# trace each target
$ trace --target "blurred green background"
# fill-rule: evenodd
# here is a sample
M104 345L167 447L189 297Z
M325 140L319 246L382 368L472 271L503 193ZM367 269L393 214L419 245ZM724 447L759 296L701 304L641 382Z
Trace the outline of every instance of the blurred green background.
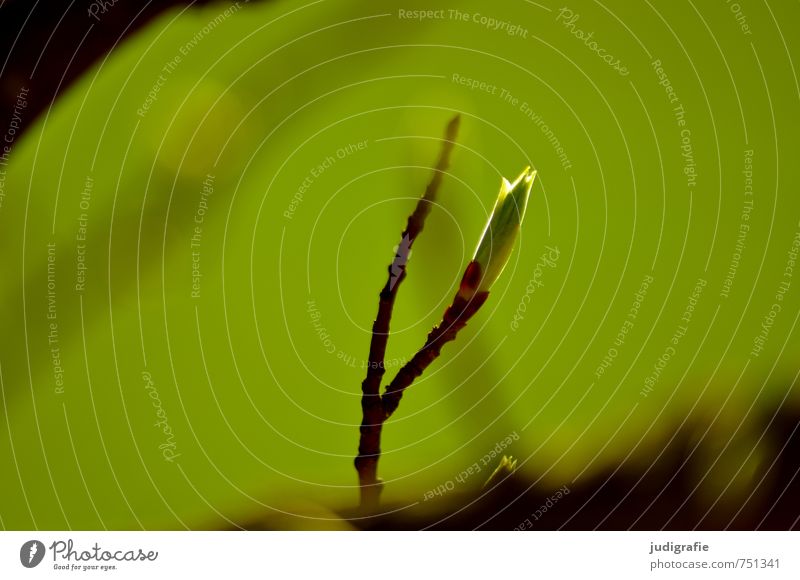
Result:
M384 431L381 470L388 504L409 505L479 460L512 433L521 472L557 489L634 456L644 463L685 419L700 420L712 451L700 488L712 498L746 489L766 468L755 408L784 404L796 372L800 274L790 269L800 230L797 157L800 90L792 61L798 57L796 37L787 33L800 15L798 3L714 2L572 2L569 6L523 1L432 6L421 2L281 1L171 11L117 46L38 119L9 154L0 216L2 432L0 524L6 528L191 528L235 525L258 514L281 518L285 527L318 527L358 498L352 459L357 447L360 387L378 295L407 217L429 179L446 122L458 111L462 129L434 211L413 251L393 319L387 378L418 348L451 299L497 194L501 176L514 177L528 163L539 172L517 250L483 310L405 397ZM437 10L414 19L414 10Z

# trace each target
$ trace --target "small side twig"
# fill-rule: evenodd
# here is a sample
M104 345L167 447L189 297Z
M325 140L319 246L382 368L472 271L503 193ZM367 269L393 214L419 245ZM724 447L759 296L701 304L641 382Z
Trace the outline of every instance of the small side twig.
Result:
M381 428L386 417L380 393L381 382L385 372L384 361L392 312L398 289L406 274L406 261L412 245L422 230L447 168L459 127L460 116L456 115L448 124L441 151L432 177L411 215L402 234L396 257L388 268L388 279L379 296L378 312L372 328L367 374L362 384L362 419L358 452L354 463L359 476L362 509L370 511L378 507L382 484L377 475L377 466L380 455Z
M452 304L447 308L439 325L433 328L427 337L425 345L417 352L407 364L403 366L387 388L381 399L384 416L384 421L390 417L397 408L402 397L404 390L411 385L440 354L443 345L455 339L458 333L462 329L488 298L489 292L480 292L467 299L458 293Z

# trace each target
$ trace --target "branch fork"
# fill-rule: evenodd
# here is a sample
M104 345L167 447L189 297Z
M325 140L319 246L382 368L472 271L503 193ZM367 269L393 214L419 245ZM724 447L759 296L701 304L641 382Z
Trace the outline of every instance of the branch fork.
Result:
M398 290L406 275L406 263L414 242L422 231L448 165L459 127L460 116L456 115L448 124L440 155L432 177L409 219L398 245L395 258L388 268L388 279L379 295L378 312L372 328L367 374L362 384L360 440L355 465L359 478L362 512L373 513L378 509L383 484L377 474L382 428L385 421L396 411L404 392L440 354L443 345L454 340L459 332L487 300L490 287L505 266L516 238L536 172L526 168L513 185L503 178L500 194L472 261L468 264L453 303L446 309L441 322L430 331L424 345L400 370L381 395L380 390L385 370L384 361L392 312Z

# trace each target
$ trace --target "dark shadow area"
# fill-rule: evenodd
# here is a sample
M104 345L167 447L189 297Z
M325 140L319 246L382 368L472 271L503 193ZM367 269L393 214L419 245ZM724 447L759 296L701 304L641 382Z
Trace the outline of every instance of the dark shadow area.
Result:
M0 126L4 126L12 117L20 90L27 89L25 111L21 130L17 132L17 137L70 86L72 82L124 40L167 10L179 6L194 7L209 4L211 0L154 0L139 2L72 0L0 0L0 54L3 60L0 66Z
M468 494L447 494L446 498L367 520L356 518L354 513L341 514L357 528L373 530L507 530L522 529L545 530L693 530L797 530L800 516L800 409L795 406L763 414L762 419L765 447L774 454L763 459L764 470L755 475L752 489L740 490L734 495L724 494L708 500L697 493L698 473L703 473L688 428L681 432L666 446L657 461L639 457L569 486L569 493L534 485L513 474L489 491L482 490Z

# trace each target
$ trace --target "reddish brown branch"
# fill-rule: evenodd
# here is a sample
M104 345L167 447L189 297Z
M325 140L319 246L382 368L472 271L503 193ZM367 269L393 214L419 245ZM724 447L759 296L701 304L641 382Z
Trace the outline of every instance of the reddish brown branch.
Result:
M451 306L447 308L440 324L432 329L428 336L425 344L407 364L403 366L387 388L381 400L384 417L384 421L390 417L397 408L402 397L404 390L411 385L440 354L443 345L455 339L458 333L488 298L489 292L481 292L476 294L470 299L465 299L458 293Z
M389 277L379 296L379 308L372 330L367 374L362 384L362 419L358 455L354 462L359 475L362 508L370 511L377 508L382 484L377 477L377 464L381 452L380 447L381 428L385 417L380 394L381 381L385 372L384 361L393 306L400 285L406 274L406 261L414 241L421 232L447 168L458 130L460 118L457 114L448 124L440 154L431 179L412 213L402 234L397 254L389 268Z

